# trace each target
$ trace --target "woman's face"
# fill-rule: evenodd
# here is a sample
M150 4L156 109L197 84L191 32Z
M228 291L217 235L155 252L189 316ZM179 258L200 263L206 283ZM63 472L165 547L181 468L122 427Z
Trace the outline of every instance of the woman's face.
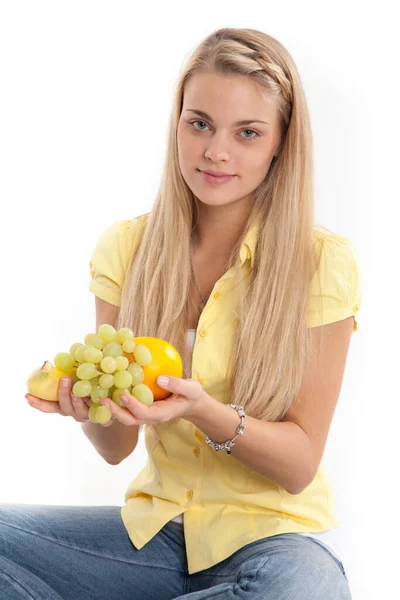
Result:
M266 177L280 140L279 113L274 102L265 98L250 79L241 75L220 75L210 72L202 72L195 75L190 79L185 89L183 105L178 125L177 136L180 169L187 184L198 199L208 205L222 205L252 197L252 193ZM225 183L219 184L206 182L200 172L206 170L219 171L236 176ZM236 124L242 120L253 121L245 124Z

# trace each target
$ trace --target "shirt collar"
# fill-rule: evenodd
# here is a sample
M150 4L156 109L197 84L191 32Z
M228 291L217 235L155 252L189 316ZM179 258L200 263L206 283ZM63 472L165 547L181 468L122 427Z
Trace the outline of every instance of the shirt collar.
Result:
M251 267L253 262L257 237L257 226L255 223L251 228L246 235L241 246L240 252L240 256L241 264L243 264L246 260L250 260L250 265Z

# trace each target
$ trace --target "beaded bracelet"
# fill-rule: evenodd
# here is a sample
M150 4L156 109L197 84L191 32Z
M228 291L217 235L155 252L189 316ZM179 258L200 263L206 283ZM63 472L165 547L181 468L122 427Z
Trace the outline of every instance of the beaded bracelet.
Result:
M218 443L212 440L206 435L205 439L206 443L212 447L216 451L222 450L226 451L229 456L231 453L231 449L234 445L237 438L241 435L243 435L245 427L244 422L246 415L243 407L232 404L227 405L236 410L241 418L241 421L239 425L236 430L236 434L234 438L230 440L220 443Z

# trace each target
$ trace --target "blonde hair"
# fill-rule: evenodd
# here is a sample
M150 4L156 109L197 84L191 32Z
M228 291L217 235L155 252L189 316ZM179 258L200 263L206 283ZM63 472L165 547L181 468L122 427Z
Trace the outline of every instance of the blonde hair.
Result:
M167 340L177 348L183 358L183 377L191 378L190 357L186 340L189 317L191 278L189 248L198 217L198 201L184 180L178 163L177 128L182 108L185 85L198 71L209 71L223 75L244 75L257 84L261 91L276 101L280 116L281 138L280 147L264 181L254 191L254 204L242 235L232 252L227 269L238 263L241 244L249 229L255 224L258 228L256 248L248 283L240 287L237 327L227 377L229 381L229 401L244 406L248 414L256 418L273 421L281 420L298 395L312 351L311 329L306 326L311 279L318 265L314 241L312 134L308 109L299 74L290 54L277 40L263 32L251 29L222 28L216 31L203 40L190 57L178 80L169 127L166 160L160 187L152 211L148 214L145 228L124 284L118 327L130 326L135 335L153 336Z

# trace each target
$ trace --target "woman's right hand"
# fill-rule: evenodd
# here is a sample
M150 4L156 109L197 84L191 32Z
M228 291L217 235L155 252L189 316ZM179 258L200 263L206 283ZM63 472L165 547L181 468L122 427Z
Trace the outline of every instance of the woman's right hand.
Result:
M28 393L25 397L33 408L45 413L56 413L65 416L70 416L79 423L89 422L89 409L91 401L89 397L82 398L72 395L72 381L71 377L61 378L58 390L58 401L48 401L32 395ZM114 417L107 423L101 426L108 427L114 422ZM66 378L66 384L63 383Z

